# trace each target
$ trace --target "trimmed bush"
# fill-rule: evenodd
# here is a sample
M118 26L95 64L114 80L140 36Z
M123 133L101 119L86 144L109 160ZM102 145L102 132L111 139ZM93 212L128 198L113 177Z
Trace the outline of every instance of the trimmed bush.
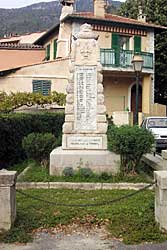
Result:
M24 114L18 114L0 115L0 168L6 167L10 164L18 163L20 161L26 158L25 152L22 148L22 139L26 136L31 133L50 133L54 134L57 139L57 137L61 138L62 130L62 126L64 122L64 113L54 113L44 112L46 113ZM60 139L58 143L61 143Z
M27 157L41 163L41 162L45 160L49 160L49 157L50 153L53 149L56 143L56 139L54 135L50 133L32 133L27 136L23 138L22 145L24 150L25 150Z
M110 179L112 176L111 174L106 172L102 172L99 176L100 179L105 181Z
M75 175L75 173L72 167L65 167L63 170L62 175L63 173L63 176L67 177L71 177Z
M145 129L141 128L137 126L133 126L133 127L126 125L127 126L122 126L118 127L114 126L109 126L108 131L108 146L109 150L114 152L120 154L121 162L121 171L124 175L125 174L132 172L132 173L136 172L137 168L139 165L142 155L151 152L154 142L154 138L153 134L149 131Z
M89 168L79 168L78 173L79 176L82 177L88 178L89 177L93 176L93 173L91 169Z

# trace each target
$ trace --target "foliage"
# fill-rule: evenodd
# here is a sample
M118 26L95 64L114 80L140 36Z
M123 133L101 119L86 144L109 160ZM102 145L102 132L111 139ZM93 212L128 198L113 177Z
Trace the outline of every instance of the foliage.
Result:
M18 163L17 162L22 160L26 157L23 149L22 148L22 141L23 137L33 132L38 133L50 133L54 134L56 138L61 137L62 130L62 126L64 122L64 113L35 113L33 114L18 114L0 115L0 168L4 168L10 164ZM59 138L59 142L56 143L62 143Z
M167 71L166 67L167 55L167 31L160 31L156 33L155 46L155 101L159 103L167 105ZM159 25L166 26L167 26L167 9L166 0L147 0L143 1L144 0L140 1L141 5L142 5L143 11L147 16L147 20L148 22L152 22ZM135 0L126 0L124 4L123 2L120 9L120 14L127 17L133 18L137 18L138 11L139 1Z
M156 45L155 56L156 64L155 85L155 101L167 105L167 69L166 65L167 59L167 31L166 31L156 35Z
M88 178L94 175L93 174L93 173L91 169L87 167L86 168L83 167L79 168L79 169L77 174L82 178L83 177Z
M25 93L27 92L10 93L9 95L4 92L0 92L0 112L5 113L9 113L20 107L25 106L23 105L30 107L36 104L40 106L44 107L45 104L49 104L56 103L59 105L65 105L65 94L61 93L58 93L55 91L50 94L51 95L45 96L40 93Z
M137 0L126 0L125 2L121 4L121 7L119 11L119 14L123 16L132 18L137 19L137 16L139 12L139 5L143 6L142 7L143 13L147 15L147 20L148 22L152 22L156 24L165 25L163 26L167 25L167 21L166 17L167 15L166 0L141 0L140 2Z
M22 145L23 148L27 156L27 158L37 160L35 161L41 162L44 160L48 160L51 152L55 146L56 142L55 136L53 134L49 133L30 133L30 134L23 138Z
M120 154L121 162L121 171L123 174L127 174L130 172L135 173L140 162L142 155L150 152L154 143L154 137L151 132L145 129L134 126L133 127L126 125L118 127L114 126L109 126L108 133L108 144L109 150L111 150L115 152L116 153Z
M63 170L62 174L64 174L62 175L66 177L70 177L74 176L75 172L74 174L74 171L72 167L65 167Z
M51 232L56 229L68 232L68 224L82 226L91 226L104 225L107 220L107 229L112 236L122 240L124 243L131 244L135 244L145 242L161 242L167 240L167 236L159 231L158 225L156 225L154 217L154 193L147 190L121 202L114 203L110 206L80 207L68 207L49 205L46 203L32 199L17 193L17 218L15 223L11 230L5 234L0 235L0 241L9 242L23 242L30 241L30 237L32 237L32 232L39 232L39 230L46 232ZM68 190L64 189L60 190L41 190L26 190L25 193L39 198L57 203L74 204L96 203L118 198L122 196L135 192L131 190L97 190L93 191L79 190Z
M84 177L82 174L82 176L76 171L69 170L69 167L65 168L65 172L67 173L68 171L68 174L64 174L64 170L62 176L50 176L47 169L46 168L42 168L40 164L33 161L32 162L28 162L20 164L20 168L23 169L22 164L25 168L26 163L29 168L24 175L19 177L18 181L23 182L62 182L81 182L108 183L125 182L136 183L143 182L147 183L148 182L153 181L152 172L146 173L148 172L144 172L149 168L145 166L142 172L132 176L132 175L123 176L122 174L114 175L105 172L100 174L98 174L92 173L94 174L89 177ZM19 171L19 165L15 165L10 169ZM71 171L75 174L71 176L68 175L71 175Z

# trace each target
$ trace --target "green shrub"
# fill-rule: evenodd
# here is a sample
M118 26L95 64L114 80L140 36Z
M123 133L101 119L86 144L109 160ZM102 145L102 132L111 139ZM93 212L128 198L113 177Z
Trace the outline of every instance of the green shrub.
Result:
M71 177L75 175L74 171L72 167L65 167L63 170L62 174L66 177Z
M41 112L43 113L27 114L18 114L0 115L0 168L3 168L18 162L26 158L25 152L22 148L22 141L23 137L31 133L50 133L54 134L57 139L57 137L61 138L62 128L64 121L64 113L57 113ZM61 145L61 142L59 138L59 145ZM58 141L55 142L58 143Z
M49 159L49 156L54 147L56 140L55 136L53 134L49 133L43 133L45 134L39 133L32 133L27 136L23 138L22 144L23 148L25 151L28 158L31 159L41 162Z
M101 180L105 180L104 181L108 180L113 176L111 174L106 172L102 172L99 176L100 181Z
M121 162L121 172L124 174L131 172L135 172L140 162L142 155L150 152L154 143L154 137L151 132L145 129L141 128L137 126L133 126L133 127L126 125L127 126L122 126L118 127L114 126L109 126L108 131L108 149L116 153L120 154Z
M93 176L93 173L91 169L90 168L86 168L82 167L84 168L79 168L78 173L79 176L82 177L87 178Z

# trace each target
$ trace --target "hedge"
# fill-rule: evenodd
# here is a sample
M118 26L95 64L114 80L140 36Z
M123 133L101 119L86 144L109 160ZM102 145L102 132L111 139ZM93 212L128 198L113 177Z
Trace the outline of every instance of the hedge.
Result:
M1 114L0 117L0 168L5 168L10 165L18 162L26 158L25 154L22 148L22 141L23 137L33 132L40 133L48 133L46 132L52 133L57 137L61 136L62 130L62 126L64 122L64 113L52 113L46 112L48 113L22 114L11 114L5 115Z

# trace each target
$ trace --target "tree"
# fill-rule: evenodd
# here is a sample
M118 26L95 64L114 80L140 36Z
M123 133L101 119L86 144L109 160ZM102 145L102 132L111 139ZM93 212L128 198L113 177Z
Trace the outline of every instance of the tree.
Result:
M155 101L165 105L167 105L167 31L166 31L156 35L156 51L155 58L156 62L155 73Z
M161 25L167 26L167 17L166 19L167 13L167 9L166 0L139 0L141 1L133 0L126 0L126 2L121 4L121 7L119 13L120 15L136 19L139 12L138 8L140 7L138 6L142 6L143 12L144 13L147 15L147 21L150 22Z
M42 106L43 108L45 104L49 104L56 103L59 105L65 105L65 94L61 93L58 93L55 91L50 94L51 95L45 96L44 96L40 93L29 93L23 92L13 93L9 94L9 95L4 92L0 92L0 112L3 113L9 113L13 111L18 108L23 107L21 106L26 106L30 107L36 104Z
M154 34L156 35L155 44L155 101L159 103L167 105L167 69L166 65L167 59L167 31L161 31L161 32ZM143 1L131 0L127 0L126 2L122 4L119 13L120 15L132 18L137 18L138 10L139 5L143 6L143 11L147 16L147 21L150 22L154 23L158 25L167 26L167 9L166 0L147 0Z

